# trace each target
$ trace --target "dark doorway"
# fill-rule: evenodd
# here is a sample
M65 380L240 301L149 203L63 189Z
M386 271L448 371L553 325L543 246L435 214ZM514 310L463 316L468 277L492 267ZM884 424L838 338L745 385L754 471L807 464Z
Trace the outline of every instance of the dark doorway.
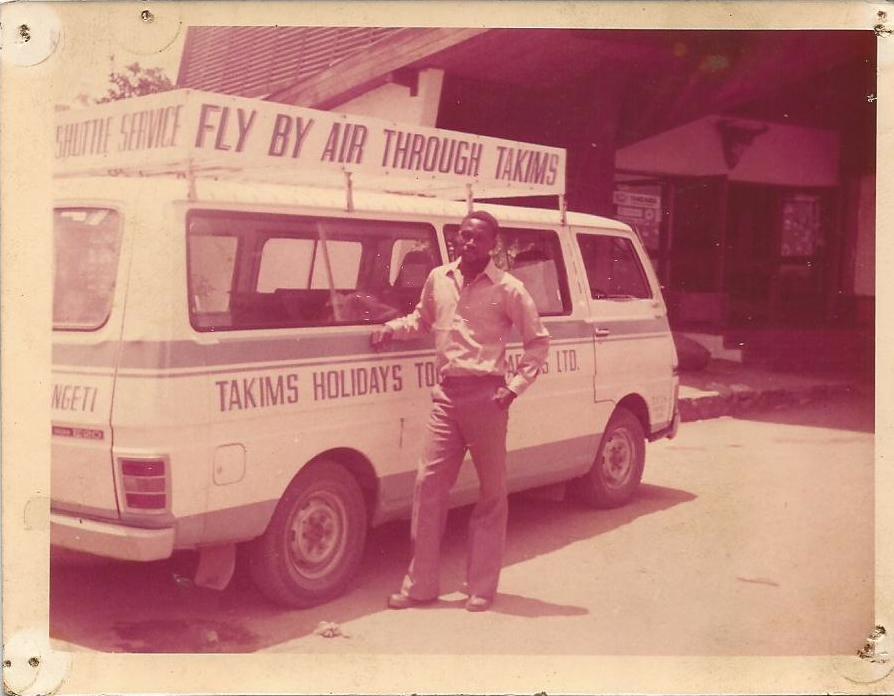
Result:
M670 232L669 237L668 299L673 323L678 328L714 330L726 324L726 297L723 285L724 260L723 253L726 219L726 178L717 176L676 178L671 180Z
M825 315L826 293L824 289L828 276L826 253L828 233L833 212L828 193L818 191L804 191L757 185L730 184L728 196L728 215L726 228L724 286L729 295L729 325L740 328L783 327L814 327L822 323Z

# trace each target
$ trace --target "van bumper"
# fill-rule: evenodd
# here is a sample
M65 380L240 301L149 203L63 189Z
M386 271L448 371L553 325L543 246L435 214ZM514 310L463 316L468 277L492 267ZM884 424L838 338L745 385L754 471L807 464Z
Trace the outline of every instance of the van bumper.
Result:
M175 532L174 528L152 529L144 529L53 512L50 515L51 533L51 544L64 548L109 558L134 561L148 561L165 559L171 556L174 546Z

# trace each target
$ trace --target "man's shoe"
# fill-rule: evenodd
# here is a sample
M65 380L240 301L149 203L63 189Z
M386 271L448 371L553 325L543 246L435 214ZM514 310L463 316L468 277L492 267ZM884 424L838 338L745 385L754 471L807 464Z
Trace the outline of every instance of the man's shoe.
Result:
M465 607L467 611L474 612L480 612L487 611L490 607L492 603L492 598L474 595L467 600Z
M393 593L388 599L387 606L392 609L404 609L433 603L438 598L434 598L423 600L417 599L403 593Z

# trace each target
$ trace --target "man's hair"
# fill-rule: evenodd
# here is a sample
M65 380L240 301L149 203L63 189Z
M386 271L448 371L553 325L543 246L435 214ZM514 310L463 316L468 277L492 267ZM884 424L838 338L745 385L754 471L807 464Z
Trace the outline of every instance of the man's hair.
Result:
M487 224L491 229L495 239L500 235L500 227L496 218L491 214L485 211L478 210L470 213L463 220L472 220L472 219L481 221Z

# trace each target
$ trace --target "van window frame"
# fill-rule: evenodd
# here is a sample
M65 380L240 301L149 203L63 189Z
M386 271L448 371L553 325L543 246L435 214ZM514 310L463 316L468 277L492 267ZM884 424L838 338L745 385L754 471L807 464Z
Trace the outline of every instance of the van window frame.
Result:
M292 322L272 325L261 323L254 323L236 326L199 326L193 302L192 258L189 247L190 225L196 217L215 220L240 221L276 226L285 229L291 221L307 224L327 223L336 224L345 222L355 226L365 223L377 225L392 225L398 229L405 229L418 235L425 234L433 255L434 268L444 262L437 229L434 224L426 220L398 220L385 217L359 217L280 212L235 210L222 208L193 207L187 210L184 219L184 238L186 249L187 310L190 326L196 331L202 333L215 333L249 331L345 328L378 326L383 322L371 321ZM230 283L231 290L243 274L247 273L251 284L256 284L261 264L248 256L254 252L245 248L247 242L245 234L229 234L215 230L207 234L211 236L234 236L237 241L236 257ZM362 256L358 273L364 268ZM315 237L315 250L319 242L319 237Z
M565 252L560 234L556 229L549 227L523 227L511 225L500 225L500 235L502 236L505 230L540 233L550 235L555 244L558 256L553 259L556 263L556 271L558 275L560 297L563 309L561 312L541 312L538 307L538 312L541 318L554 318L571 316L574 311L574 304L570 289L568 273L568 266L565 259ZM461 225L454 223L443 224L442 231L446 247L449 234L458 233ZM512 270L505 271L512 275Z

